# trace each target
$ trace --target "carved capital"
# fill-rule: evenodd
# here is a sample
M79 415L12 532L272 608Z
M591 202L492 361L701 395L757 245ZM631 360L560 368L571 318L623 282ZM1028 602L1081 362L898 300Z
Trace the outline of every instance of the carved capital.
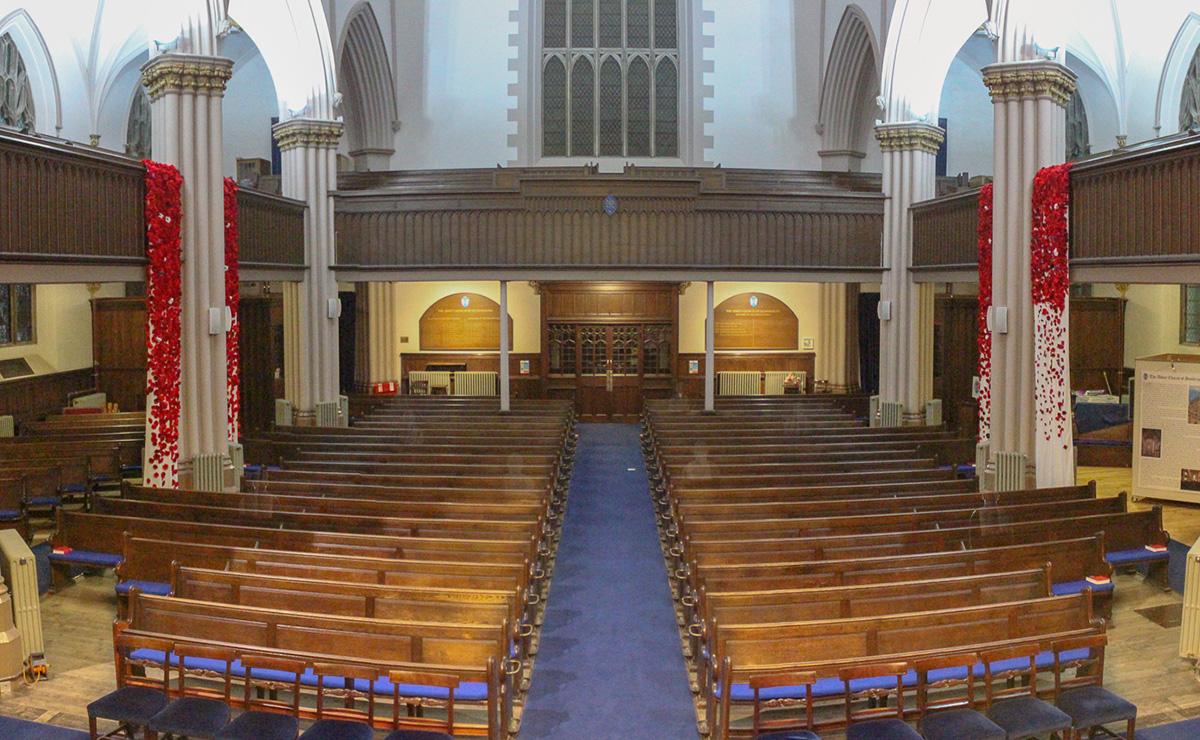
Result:
M305 119L294 119L277 124L271 131L278 142L281 152L299 147L322 148L337 148L343 132L343 124L336 121Z
M910 150L919 150L936 154L945 138L945 132L939 127L923 122L906 122L902 123L882 124L875 128L876 137L880 143L881 148L884 152Z
M1004 63L989 65L983 69L983 81L989 90L993 103L1024 99L1049 98L1065 108L1076 88L1076 75L1063 65L1049 61L1028 62Z
M227 81L231 78L233 62L225 58L167 53L154 58L142 67L142 82L151 100L155 101L168 92L189 92L223 96Z

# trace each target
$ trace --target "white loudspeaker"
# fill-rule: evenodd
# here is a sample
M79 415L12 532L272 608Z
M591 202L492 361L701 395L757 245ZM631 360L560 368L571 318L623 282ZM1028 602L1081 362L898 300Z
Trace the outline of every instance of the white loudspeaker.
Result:
M342 308L340 299L336 298L328 299L328 318L333 319L339 318L341 315Z
M882 321L887 321L891 320L892 312L892 306L891 301L883 300L878 303L877 310L877 316Z
M227 334L230 330L231 332L233 321L233 316L231 307L227 305L224 308L224 329Z
M1007 307L1003 306L993 306L988 308L986 316L986 321L989 331L996 334L1008 334Z
M210 307L209 312L208 333L211 335L218 335L223 333L225 325L224 314L224 307Z

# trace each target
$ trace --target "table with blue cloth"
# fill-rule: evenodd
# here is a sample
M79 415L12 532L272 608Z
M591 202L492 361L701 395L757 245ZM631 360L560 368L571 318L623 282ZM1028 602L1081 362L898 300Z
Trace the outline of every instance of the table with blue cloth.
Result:
M1120 403L1076 403L1074 409L1075 422L1078 433L1082 435L1094 431L1124 424L1130 421L1128 404Z

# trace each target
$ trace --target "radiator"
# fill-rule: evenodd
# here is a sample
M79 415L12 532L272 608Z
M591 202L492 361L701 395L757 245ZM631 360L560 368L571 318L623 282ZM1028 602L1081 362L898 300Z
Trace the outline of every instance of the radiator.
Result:
M1179 652L1180 657L1195 659L1200 658L1200 540L1187 553L1185 572L1185 584Z
M9 587L12 599L15 623L22 636L24 658L34 653L44 653L44 646L35 560L32 552L18 531L14 529L0 530L0 571Z
M79 396L71 400L71 406L77 408L105 408L107 401L106 393L98 392Z
M454 396L496 396L497 372L459 371L454 374Z
M0 418L0 437L13 437L15 433L14 417L11 415L2 415Z
M933 399L926 402L925 409L925 422L926 426L941 426L943 422L942 411L942 401L939 399Z
M323 402L317 403L315 409L316 421L316 425L322 427L336 427L341 425L339 420L341 407L340 401L333 401L331 402Z
M275 404L275 426L280 427L293 425L294 421L293 407L291 401L284 399L276 399Z
M717 373L718 379L718 395L761 395L761 373L757 371L723 371Z
M241 491L241 480L244 475L245 470L244 463L244 447L238 443L229 443L228 447L229 451L229 456L232 463L234 476L234 490Z
M428 392L432 394L434 388L441 387L445 389L448 394L449 390L451 374L449 371L409 371L408 376L410 387L413 381L428 381Z
M764 392L765 395L782 395L784 392L784 380L790 375L794 375L799 381L799 392L804 393L806 388L807 376L806 372L802 371L765 371Z
M1025 488L1026 457L1023 453L1015 452L997 452L995 456L996 460L996 471L993 491L1004 491L1021 490Z
M201 491L220 492L225 490L224 479L224 466L225 456L220 454L198 454L192 461L192 468L193 476L192 489Z
M339 401L338 401L340 413L340 426L348 427L350 418L349 409L349 397L344 395L339 395Z
M869 399L868 421L870 427L876 427L880 426L880 420L879 416L880 412L880 397L877 395L872 395Z
M882 402L880 405L880 426L885 427L899 427L902 423L903 404L895 402Z

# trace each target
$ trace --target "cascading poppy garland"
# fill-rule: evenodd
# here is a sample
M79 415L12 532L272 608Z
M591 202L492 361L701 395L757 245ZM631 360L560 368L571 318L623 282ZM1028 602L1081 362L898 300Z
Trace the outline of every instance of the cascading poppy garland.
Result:
M181 305L181 207L182 177L175 166L144 160L146 192L144 211L147 233L146 334L147 354L147 394L152 400L147 413L150 442L153 452L145 472L147 482L155 486L173 487L177 485L178 442L180 411Z
M978 441L984 443L990 439L990 396L992 336L987 324L987 313L992 304L993 203L993 185L989 182L981 189L978 200L978 262L979 266L978 321L979 386L978 390L979 436Z
M1035 337L1035 385L1037 428L1046 440L1063 439L1064 450L1069 440L1067 433L1070 409L1068 396L1067 331L1063 321L1069 289L1068 240L1068 215L1070 200L1069 173L1070 167L1069 163L1042 169L1034 178L1032 203L1031 271Z
M240 363L239 340L239 275L238 252L238 185L234 179L225 177L224 184L225 263L225 279L226 305L232 317L230 330L226 334L228 414L228 440L236 443L240 434Z

